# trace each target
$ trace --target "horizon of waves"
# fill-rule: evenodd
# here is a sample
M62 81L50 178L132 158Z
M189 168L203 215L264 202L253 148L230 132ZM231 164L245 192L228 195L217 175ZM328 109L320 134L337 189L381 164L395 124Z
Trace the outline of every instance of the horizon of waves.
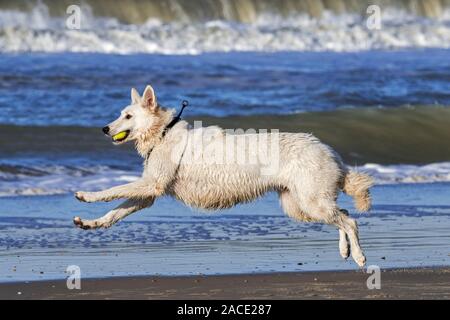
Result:
M427 1L428 5L388 1L379 1L383 8L381 30L369 30L366 26L366 18L363 3L347 1L320 1L282 1L279 5L267 0L265 6L252 1L203 1L210 4L200 7L202 1L198 2L177 0L168 2L147 1L143 2L126 1L113 5L107 5L108 1L87 1L82 5L81 30L68 30L65 25L65 2L34 1L24 1L14 4L7 1L0 8L0 52L90 52L122 54L144 53L165 54L199 54L207 52L253 51L260 52L301 51L324 51L347 52L370 50L386 50L406 48L450 48L450 10L447 1ZM223 4L229 2L232 9ZM329 5L334 2L343 4Z

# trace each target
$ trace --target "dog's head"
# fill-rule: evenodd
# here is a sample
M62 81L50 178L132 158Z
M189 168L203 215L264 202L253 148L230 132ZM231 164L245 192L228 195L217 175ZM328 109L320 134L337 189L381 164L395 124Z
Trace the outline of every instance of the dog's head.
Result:
M148 84L141 98L136 89L131 89L131 104L123 109L119 118L106 126L102 129L104 133L112 138L114 144L120 144L137 139L148 134L148 131L161 119L161 111L157 103L156 97L153 88Z

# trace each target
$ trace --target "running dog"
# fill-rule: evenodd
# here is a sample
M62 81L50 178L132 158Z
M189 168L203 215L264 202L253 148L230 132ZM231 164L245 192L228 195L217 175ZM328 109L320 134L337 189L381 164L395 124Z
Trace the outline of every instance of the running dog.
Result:
M114 144L122 144L129 141L135 141L137 151L145 159L142 177L133 182L98 192L76 192L75 197L82 202L109 201L124 198L126 201L99 219L85 220L78 217L73 218L75 225L83 229L107 228L129 215L153 204L156 198L166 195L174 197L189 206L208 210L229 208L239 203L251 201L270 191L278 192L282 207L287 215L299 221L328 223L337 227L339 231L339 251L344 260L351 255L360 268L365 265L366 259L360 247L356 221L349 216L347 211L339 208L336 202L340 190L353 197L356 209L361 212L368 211L371 205L369 189L374 183L368 175L347 169L337 154L329 147L310 134L298 133L269 133L262 139L262 133L228 134L219 127L191 128L187 122L174 117L174 110L164 108L159 105L152 87L148 85L141 97L135 89L131 89L131 104L122 111L119 118L103 128L103 133L112 138ZM254 153L250 149L256 145L242 140L255 138L261 146L265 143L277 152L268 155L267 160L239 161ZM273 163L277 164L273 170L263 170ZM230 141L232 148L223 147ZM233 148L232 156L226 154ZM239 152L246 156L239 158Z

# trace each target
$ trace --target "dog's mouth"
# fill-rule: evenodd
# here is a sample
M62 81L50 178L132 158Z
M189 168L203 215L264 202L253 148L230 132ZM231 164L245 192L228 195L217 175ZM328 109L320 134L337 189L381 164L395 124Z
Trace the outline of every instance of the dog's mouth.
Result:
M116 134L113 136L112 137L113 142L121 142L125 141L128 137L130 133L130 130L125 130L127 131L118 132L120 133Z

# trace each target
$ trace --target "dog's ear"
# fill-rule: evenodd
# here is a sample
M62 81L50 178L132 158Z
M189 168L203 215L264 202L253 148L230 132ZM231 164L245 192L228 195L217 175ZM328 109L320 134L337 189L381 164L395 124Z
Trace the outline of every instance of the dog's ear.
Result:
M144 108L148 108L149 110L153 112L157 111L158 107L155 94L153 88L149 85L147 85L142 97L142 105Z
M132 88L131 91L131 98L132 104L136 104L141 102L141 98L138 92L135 88Z

